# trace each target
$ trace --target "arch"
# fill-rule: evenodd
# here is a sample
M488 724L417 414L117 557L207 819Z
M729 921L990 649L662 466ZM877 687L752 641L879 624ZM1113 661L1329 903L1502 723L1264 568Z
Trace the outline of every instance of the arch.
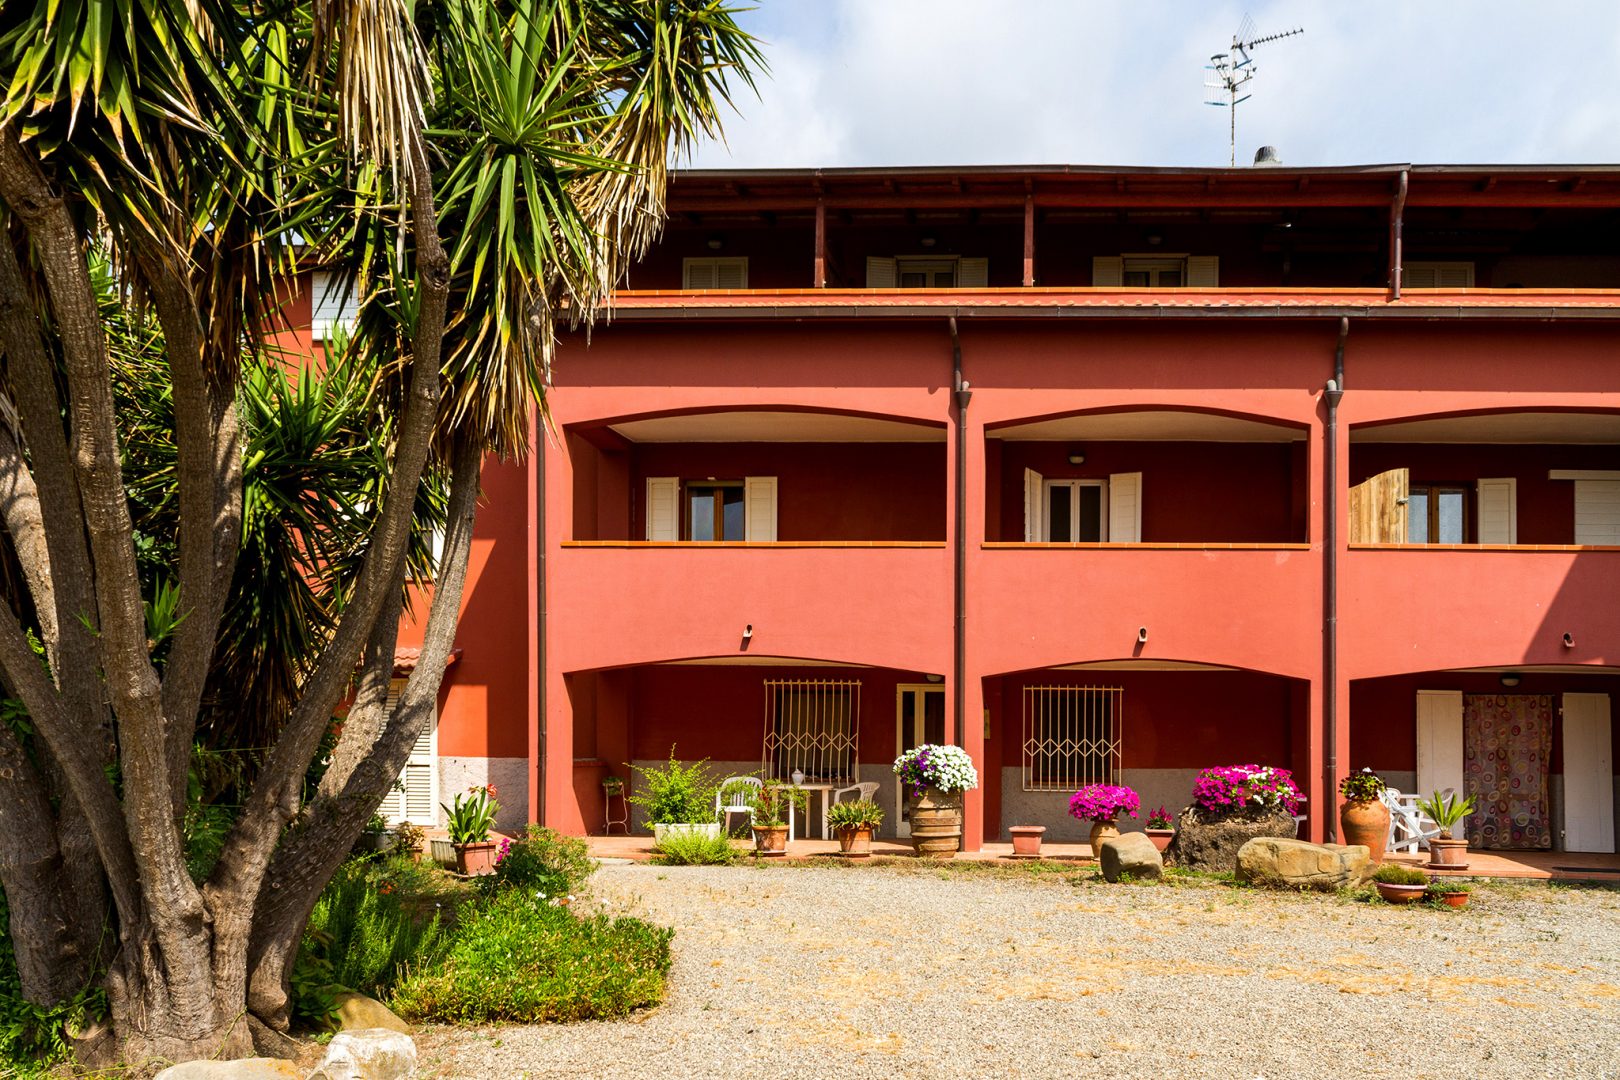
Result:
M857 409L772 399L765 401L712 401L697 405L639 411L567 421L563 430L589 437L588 433L627 424L636 424L682 417L697 417L730 414L783 414L840 417L937 430L939 440L944 440L946 424L942 418L891 411Z
M1544 443L1567 444L1620 443L1620 406L1614 407L1531 404L1519 406L1408 413L1349 424L1350 443L1401 442L1509 443L1513 444ZM1604 422L1582 425L1571 422L1578 417L1604 418ZM1488 420L1502 418L1494 432Z
M1019 428L1035 428L1039 425L1054 425L1060 421L1090 417L1111 417L1136 414L1185 414L1188 418L1200 416L1236 422L1231 424L1212 423L1204 425L1212 437L1199 440L1196 436L1175 438L1171 441L1302 441L1309 437L1312 424L1300 419L1262 412L1174 402L1170 403L1138 401L1101 406L1066 410L1001 419L985 425L986 438L1015 438ZM1240 436L1246 432L1253 434L1253 424L1288 432L1288 439L1245 439ZM1063 438L1067 436L1033 435L1029 438ZM1199 425L1189 423L1183 426L1195 432Z

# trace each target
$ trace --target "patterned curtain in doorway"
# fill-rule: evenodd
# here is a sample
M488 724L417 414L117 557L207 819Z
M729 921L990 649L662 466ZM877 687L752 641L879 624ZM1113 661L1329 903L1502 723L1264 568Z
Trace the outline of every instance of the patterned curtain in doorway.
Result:
M1549 762L1551 750L1553 698L1547 695L1464 695L1464 792L1476 799L1476 811L1466 819L1466 837L1471 846L1484 849L1549 850L1552 846L1549 806Z

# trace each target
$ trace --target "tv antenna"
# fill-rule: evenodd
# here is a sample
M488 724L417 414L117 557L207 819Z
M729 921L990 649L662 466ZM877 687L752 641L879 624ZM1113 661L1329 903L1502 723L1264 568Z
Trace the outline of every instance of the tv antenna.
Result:
M1250 51L1261 45L1304 33L1302 27L1264 36L1255 36L1253 22L1246 14L1227 52L1214 54L1205 69L1215 73L1213 80L1204 84L1206 89L1225 92L1225 100L1207 100L1206 104L1229 110L1229 165L1235 167L1235 122L1237 106L1253 95L1245 89L1258 71L1250 56Z

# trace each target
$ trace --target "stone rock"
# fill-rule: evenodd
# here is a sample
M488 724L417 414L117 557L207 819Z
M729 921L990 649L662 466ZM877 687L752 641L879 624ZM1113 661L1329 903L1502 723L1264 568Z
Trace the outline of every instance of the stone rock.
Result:
M231 1060L195 1060L174 1065L158 1073L154 1080L302 1080L304 1074L302 1069L292 1062L280 1059L255 1057Z
M335 1007L340 1029L346 1031L373 1028L382 1028L401 1032L408 1035L413 1033L412 1027L380 1002L360 993L342 993L335 998Z
M1125 874L1136 880L1157 880L1162 877L1163 861L1159 850L1143 832L1129 832L1102 842L1099 861L1104 878L1109 882L1118 882Z
M1237 864L1237 852L1250 840L1259 837L1294 838L1299 830L1294 818L1281 808L1260 812L1245 812L1206 819L1198 806L1188 806L1178 816L1175 835L1165 853L1166 863L1182 869L1218 873L1234 872Z
M417 1060L415 1044L409 1035L385 1027L341 1032L334 1036L328 1046L326 1056L307 1080L403 1080L414 1075Z
M1248 841L1239 849L1235 873L1237 880L1255 885L1276 888L1306 888L1323 891L1357 887L1369 880L1374 870L1367 847L1362 845L1318 845L1295 839L1271 837L1257 837Z

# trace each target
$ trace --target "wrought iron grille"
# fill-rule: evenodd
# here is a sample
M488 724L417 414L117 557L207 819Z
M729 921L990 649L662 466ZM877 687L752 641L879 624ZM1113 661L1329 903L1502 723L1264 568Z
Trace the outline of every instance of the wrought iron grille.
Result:
M798 769L811 781L854 783L857 758L861 682L824 680L765 680L765 701L763 771L768 778L787 779Z
M1083 686L1030 686L1023 689L1023 722L1022 784L1024 791L1073 790L1090 783L1117 783L1120 769L1120 735L1122 715L1122 688Z

